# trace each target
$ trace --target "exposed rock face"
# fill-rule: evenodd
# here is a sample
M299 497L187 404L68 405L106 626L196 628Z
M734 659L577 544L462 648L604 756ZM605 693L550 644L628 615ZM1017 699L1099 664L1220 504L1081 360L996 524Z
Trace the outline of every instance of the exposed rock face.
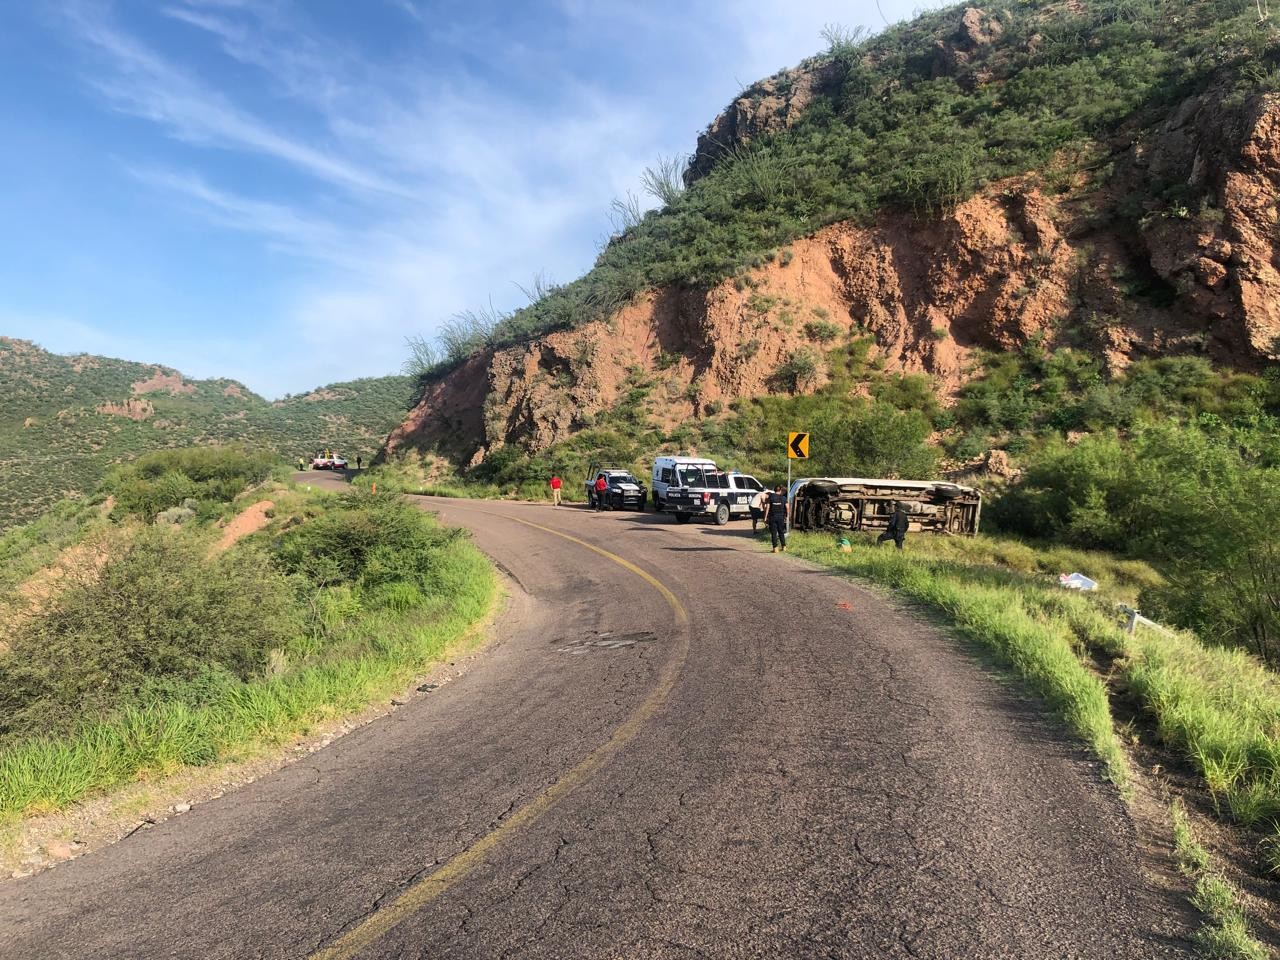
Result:
M962 73L980 49L997 41L1004 32L1004 27L999 19L977 8L965 8L957 27L950 36L938 39L935 43L932 73L935 78L943 76L956 76Z
M1215 351L1233 362L1247 366L1261 358L1280 359L1280 238L1277 234L1277 201L1280 196L1280 95L1261 96L1238 112L1225 110L1217 93L1185 101L1149 142L1135 145L1133 166L1153 180L1184 184L1193 195L1204 195L1217 202L1198 211L1180 208L1159 211L1145 221L1143 235L1155 271L1189 301L1195 311L1207 320L1206 333L1214 342Z
M197 388L192 384L185 382L181 374L176 371L165 368L156 367L153 374L150 378L133 383L130 388L135 395L143 395L155 392L167 392L172 395L187 394L193 394Z
M708 405L770 392L813 389L825 382L821 362L816 377L797 383L778 376L788 359L806 351L813 358L854 335L874 339L871 357L887 371L928 373L944 395L963 384L975 349L1011 350L1038 336L1048 345L1069 344L1095 350L1115 371L1137 357L1194 352L1247 370L1280 359L1280 255L1276 205L1280 192L1280 96L1268 96L1229 114L1211 96L1188 101L1152 136L1124 149L1111 185L1061 202L1042 193L1034 176L996 184L947 215L930 221L888 215L871 228L837 223L795 243L745 278L704 289L669 288L651 292L605 321L549 334L526 344L479 353L430 388L387 442L386 451L433 450L471 464L509 443L535 450L564 439L622 401L637 372L660 383L653 415L668 428L706 411ZM1154 197L1153 184L1172 181L1216 198L1216 206L1194 213L1154 201L1139 230L1096 214L1099 208L1118 208L1126 195Z
M155 409L150 401L131 398L121 403L111 402L104 402L96 407L96 411L103 414L125 417L136 422L144 421L154 415Z
M782 72L749 87L699 136L695 152L684 175L687 185L692 183L712 170L719 161L736 150L747 146L756 138L781 131L795 124L807 106L818 96L831 92L839 82L844 72L839 64L829 61L816 61L810 64Z

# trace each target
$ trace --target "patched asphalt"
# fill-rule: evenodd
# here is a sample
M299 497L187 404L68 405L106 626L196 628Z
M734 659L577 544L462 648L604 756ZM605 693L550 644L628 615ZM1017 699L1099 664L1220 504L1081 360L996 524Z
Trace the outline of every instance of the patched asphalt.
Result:
M1191 956L1183 911L1148 884L1132 821L1094 758L1046 717L1044 709L974 661L957 642L882 596L800 561L757 551L745 524L676 526L669 518L514 503L421 501L466 528L511 578L513 595L490 649L467 672L292 766L100 852L0 887L0 956L7 958L303 958L343 941L408 893L458 858L471 865L350 955L362 957L676 957L1155 958ZM639 574L590 549L590 544L623 558L665 585L672 601Z

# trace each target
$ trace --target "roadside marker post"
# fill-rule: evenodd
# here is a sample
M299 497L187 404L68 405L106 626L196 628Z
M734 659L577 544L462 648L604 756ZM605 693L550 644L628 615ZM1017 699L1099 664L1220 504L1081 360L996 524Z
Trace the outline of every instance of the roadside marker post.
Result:
M787 446L787 483L786 494L788 498L787 523L786 528L789 534L791 527L791 514L790 493L792 481L792 461L799 459L807 460L809 456L809 439L810 435L806 432L789 432Z

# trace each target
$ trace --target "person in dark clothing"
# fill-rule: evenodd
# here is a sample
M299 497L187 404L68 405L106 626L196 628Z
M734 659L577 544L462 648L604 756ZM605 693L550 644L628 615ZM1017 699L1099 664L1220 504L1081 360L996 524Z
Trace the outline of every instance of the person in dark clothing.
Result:
M362 471L362 462L363 464L362 456L357 456L356 461L357 471Z
M888 527L877 539L877 546L888 540L893 540L898 550L903 549L906 534L909 527L909 518L905 503L899 502L895 505L895 510L890 519Z
M767 512L766 517L772 541L772 552L776 553L780 551L785 552L786 547L788 512L788 499L783 487L780 483L769 496L766 505Z

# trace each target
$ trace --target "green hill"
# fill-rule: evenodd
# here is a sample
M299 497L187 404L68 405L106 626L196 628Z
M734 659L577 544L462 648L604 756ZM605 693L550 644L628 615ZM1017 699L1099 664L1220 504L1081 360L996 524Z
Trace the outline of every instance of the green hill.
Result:
M233 379L191 380L166 367L88 355L63 356L50 353L29 342L0 337L0 528L33 518L55 500L91 489L111 466L155 449L241 441L270 450L290 460L327 446L350 456L372 457L390 428L400 421L411 399L411 385L406 377L392 376L332 384L305 394L270 403Z

